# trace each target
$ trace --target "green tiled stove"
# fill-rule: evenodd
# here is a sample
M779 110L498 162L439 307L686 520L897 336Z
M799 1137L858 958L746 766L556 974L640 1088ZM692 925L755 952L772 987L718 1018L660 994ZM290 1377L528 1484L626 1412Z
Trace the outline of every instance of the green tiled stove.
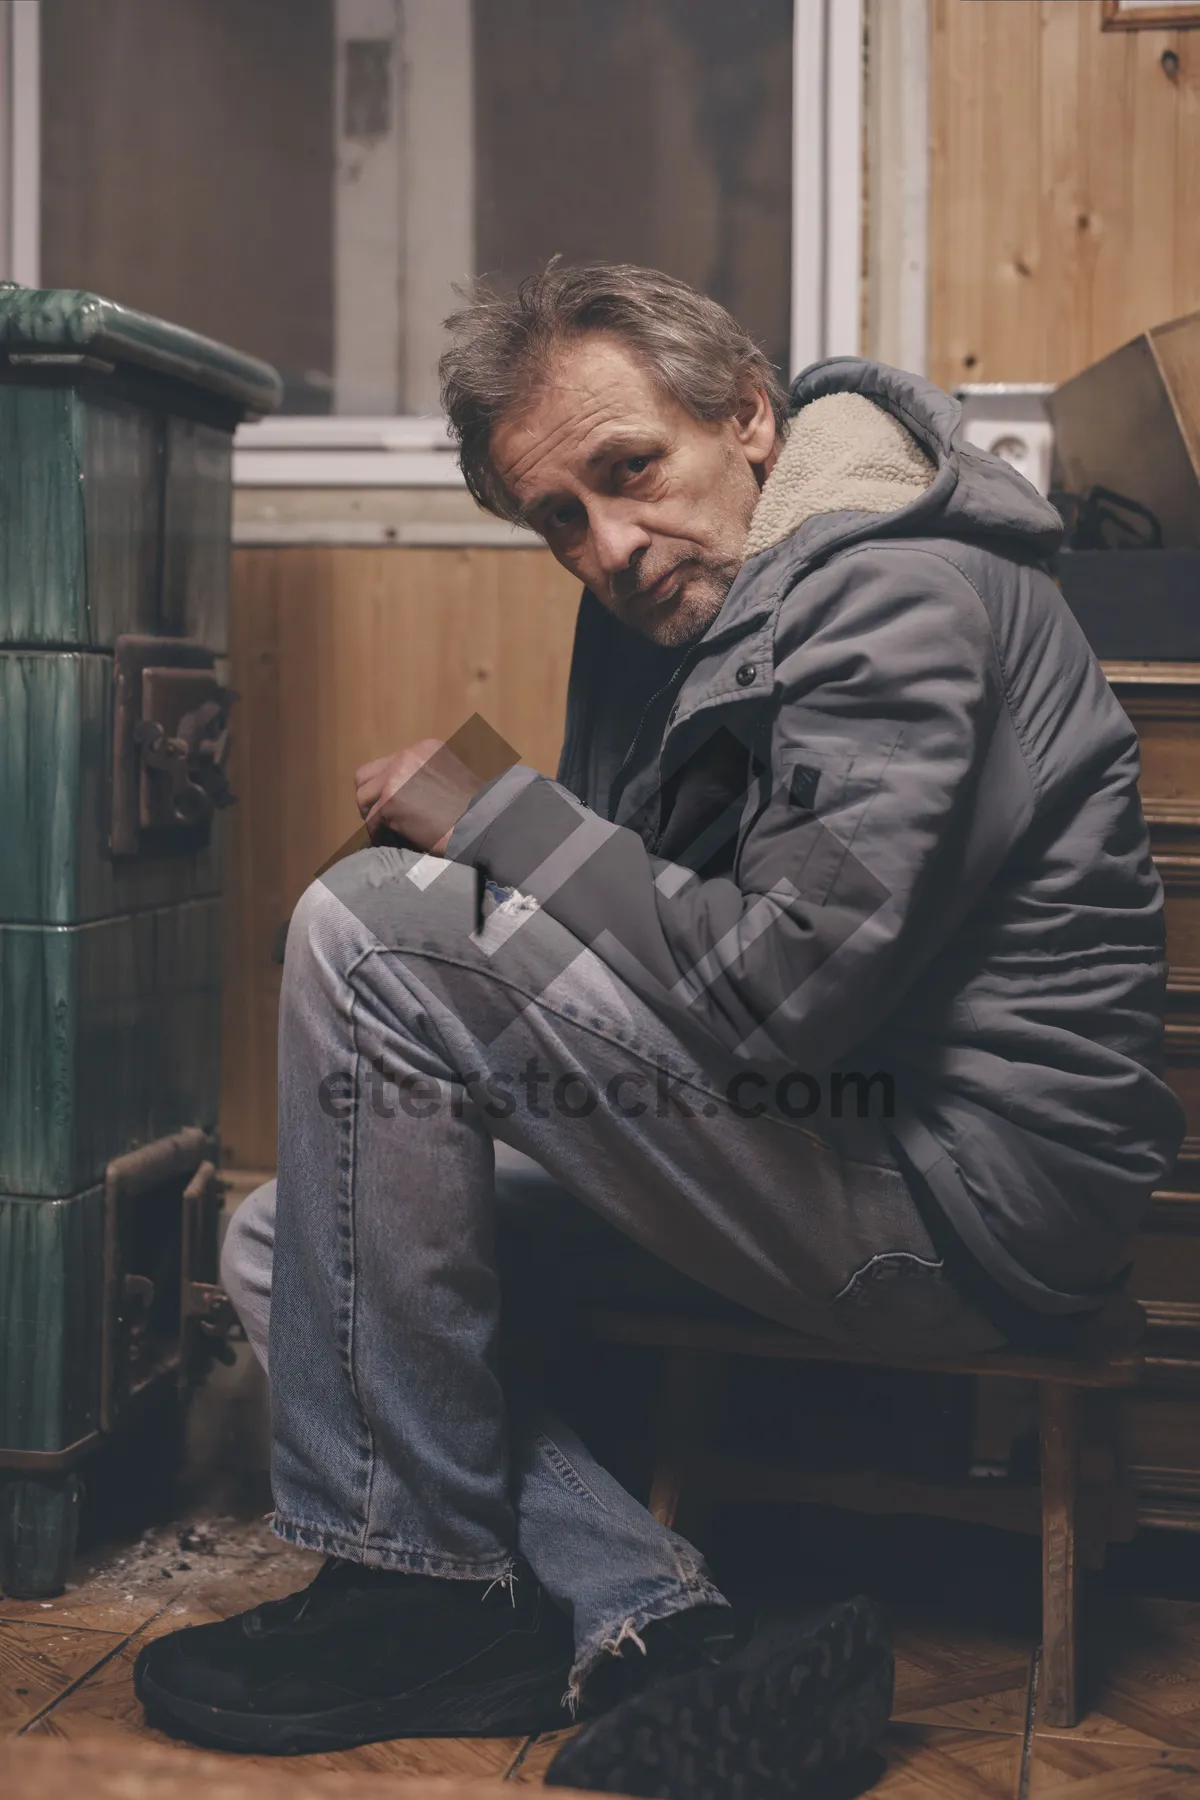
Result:
M232 432L241 418L275 408L281 387L270 367L193 334L85 293L31 290L0 282L0 1590L29 1597L60 1592L73 1553L85 1460L192 1381L226 1320L216 1278L220 900L219 813L231 798L225 778L230 694L223 681L228 611Z

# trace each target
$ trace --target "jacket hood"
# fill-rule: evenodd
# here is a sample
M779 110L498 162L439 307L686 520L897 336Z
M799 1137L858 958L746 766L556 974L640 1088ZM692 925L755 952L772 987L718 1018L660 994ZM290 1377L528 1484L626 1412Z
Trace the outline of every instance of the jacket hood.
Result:
M937 465L905 425L862 393L831 393L809 402L795 418L776 464L763 489L751 522L743 558L747 558L791 536L811 519L835 512L894 514L916 501L936 480Z
M792 385L793 417L789 435L752 518L743 566L701 643L707 646L755 627L768 631L770 614L788 588L835 551L861 541L908 537L988 541L1002 553L1040 562L1050 557L1062 538L1062 520L1010 465L964 441L961 405L930 382L879 363L843 356L813 365ZM689 652L661 648L634 634L585 589L578 616L560 780L598 807L649 703Z
M870 537L909 536L1004 540L1006 553L1043 560L1053 554L1063 536L1060 516L1011 465L965 441L960 403L921 377L860 358L838 357L813 365L801 374L792 386L793 416L788 440L764 489L751 525L746 557L796 536L804 561L825 556L840 545Z

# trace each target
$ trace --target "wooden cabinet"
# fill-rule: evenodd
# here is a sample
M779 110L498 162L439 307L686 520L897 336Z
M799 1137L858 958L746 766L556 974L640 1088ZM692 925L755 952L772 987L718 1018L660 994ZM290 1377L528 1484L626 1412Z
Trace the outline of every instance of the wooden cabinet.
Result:
M1146 1377L1141 1389L1118 1402L1118 1443L1139 1491L1139 1517L1143 1523L1200 1531L1200 663L1106 663L1107 675L1139 735L1142 757L1142 797L1154 855L1165 886L1169 974L1166 1037L1166 1079L1180 1098L1187 1117L1187 1137L1168 1186L1156 1194L1134 1251L1132 1289L1146 1309L1150 1328Z

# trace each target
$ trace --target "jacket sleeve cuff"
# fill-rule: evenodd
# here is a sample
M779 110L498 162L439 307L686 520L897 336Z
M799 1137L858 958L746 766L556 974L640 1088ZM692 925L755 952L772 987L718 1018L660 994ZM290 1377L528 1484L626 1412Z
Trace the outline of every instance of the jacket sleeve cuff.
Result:
M545 902L618 828L600 818L557 783L519 765L507 771L479 794L454 830L446 852L448 859L471 863L501 885L517 888Z
M480 848L491 829L526 788L547 778L525 765L515 764L479 790L453 829L444 854L447 860L468 864L480 864Z

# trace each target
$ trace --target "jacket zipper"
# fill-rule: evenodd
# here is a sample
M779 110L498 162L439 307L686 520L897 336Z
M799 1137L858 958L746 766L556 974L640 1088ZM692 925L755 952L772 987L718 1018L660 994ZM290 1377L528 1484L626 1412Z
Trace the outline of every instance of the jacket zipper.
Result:
M675 684L681 689L685 679L695 666L701 652L709 650L726 636L745 635L742 627L727 628L725 633L719 633L713 641L702 639L693 647L670 679L651 695L644 707L629 748L609 786L609 801L610 815L615 813L614 799L638 748L641 735L654 705ZM661 796L662 780L662 753L672 720L669 714L658 754L659 785L658 791ZM661 838L661 815L660 828L652 845L648 846L652 853Z
M630 746L620 766L613 777L609 789L610 811L615 812L614 797L622 788L624 778L638 748L641 736L652 710L657 702L675 685L681 686L695 661L695 653L690 651L688 656L668 680L648 698L637 725ZM661 744L659 754L660 790L661 786Z

